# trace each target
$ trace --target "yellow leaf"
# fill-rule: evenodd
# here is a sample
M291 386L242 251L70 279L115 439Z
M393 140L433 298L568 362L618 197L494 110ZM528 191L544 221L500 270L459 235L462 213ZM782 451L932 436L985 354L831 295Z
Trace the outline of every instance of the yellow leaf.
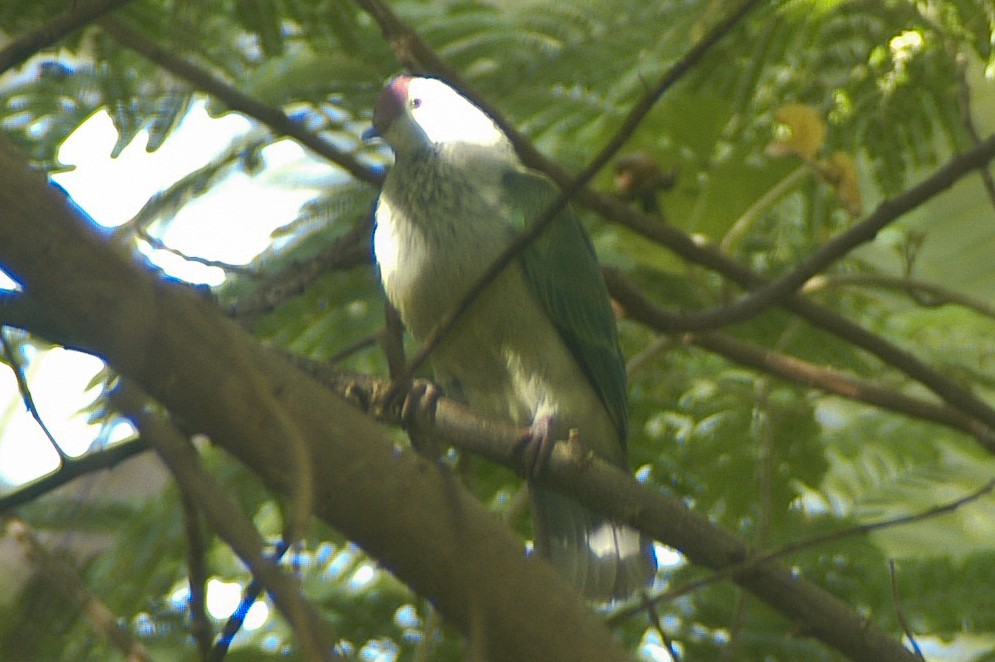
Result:
M824 143L826 132L826 125L814 108L805 104L788 104L774 111L774 118L781 125L779 137L767 147L768 154L775 155L797 154L807 161L811 161Z

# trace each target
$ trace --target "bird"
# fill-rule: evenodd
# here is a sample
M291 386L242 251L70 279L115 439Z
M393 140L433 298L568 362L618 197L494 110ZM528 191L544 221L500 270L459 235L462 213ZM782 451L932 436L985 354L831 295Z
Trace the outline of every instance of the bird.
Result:
M432 352L431 362L437 384L479 414L530 428L535 444L566 439L574 429L584 449L627 471L627 382L614 314L592 242L568 206L482 291ZM508 138L485 112L441 78L402 74L388 82L374 105L370 136L380 137L394 153L374 213L373 250L384 294L416 341L423 341L529 222L534 222L560 195L553 181L521 164ZM619 523L549 488L529 481L535 552L551 561L584 598L603 603L627 598L651 583L657 568L651 539L630 526Z

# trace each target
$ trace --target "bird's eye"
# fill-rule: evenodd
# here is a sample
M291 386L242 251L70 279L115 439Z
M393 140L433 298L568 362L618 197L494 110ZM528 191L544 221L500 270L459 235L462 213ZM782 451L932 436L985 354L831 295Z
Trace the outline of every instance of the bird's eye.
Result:
M422 104L422 99L418 98L412 98L409 103L411 108L415 109L419 108Z

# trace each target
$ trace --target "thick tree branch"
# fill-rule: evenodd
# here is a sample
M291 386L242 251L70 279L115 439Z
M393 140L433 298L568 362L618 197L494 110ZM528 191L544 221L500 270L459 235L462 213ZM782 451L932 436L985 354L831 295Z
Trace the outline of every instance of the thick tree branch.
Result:
M556 443L539 481L597 510L624 521L681 551L695 564L718 570L734 566L729 575L733 580L793 620L801 630L856 660L910 660L913 656L897 642L831 594L800 577L788 567L771 558L750 562L754 553L747 543L687 508L680 499L664 495L655 488L638 482L629 474L585 450L582 443L572 440ZM521 430L509 424L481 419L463 406L443 398L431 410L416 406L407 421L410 432L489 458L524 475L531 465L522 441ZM379 388L374 380L354 381L350 396L399 423L382 398L389 389Z
M12 68L21 65L40 51L104 15L130 2L132 0L82 0L71 3L70 9L34 31L15 40L0 51L0 75Z
M70 329L80 345L141 386L184 423L184 430L203 432L254 470L270 488L288 495L298 483L278 409L295 423L321 479L314 484L314 513L354 541L437 606L456 627L482 646L489 659L623 660L626 656L602 625L577 599L550 564L525 558L521 544L444 469L407 452L398 451L379 426L259 344L195 292L155 278L106 243L37 172L32 172L12 144L0 137L0 267L15 277L61 329Z

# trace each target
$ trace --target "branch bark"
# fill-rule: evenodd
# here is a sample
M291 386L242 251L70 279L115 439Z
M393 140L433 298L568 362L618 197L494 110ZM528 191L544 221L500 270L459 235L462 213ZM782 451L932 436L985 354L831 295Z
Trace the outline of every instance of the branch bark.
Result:
M489 659L624 660L626 655L547 563L526 559L520 543L455 481L447 470L394 447L379 426L259 344L192 290L159 280L111 247L24 159L6 139L0 138L0 267L14 275L60 329L70 329L81 345L133 380L183 421L187 431L201 431L254 470L269 487L282 494L292 494L298 481L281 420L293 420L321 477L314 487L315 515L337 528L437 606L469 638L481 644Z
M688 508L680 499L666 496L653 487L637 482L631 475L593 456L572 440L555 444L539 481L595 509L634 526L684 553L692 563L727 573L729 577L793 621L799 630L856 660L909 660L914 658L900 643L824 589L804 579L774 557L758 556L744 540L720 528ZM509 424L482 419L454 401L443 398L431 410L415 406L406 422L412 434L488 458L522 474L531 466L520 442L520 430ZM401 423L397 414L385 409L384 395L390 388L375 378L349 377L302 359L298 364L335 391L345 393L349 399L395 425Z

